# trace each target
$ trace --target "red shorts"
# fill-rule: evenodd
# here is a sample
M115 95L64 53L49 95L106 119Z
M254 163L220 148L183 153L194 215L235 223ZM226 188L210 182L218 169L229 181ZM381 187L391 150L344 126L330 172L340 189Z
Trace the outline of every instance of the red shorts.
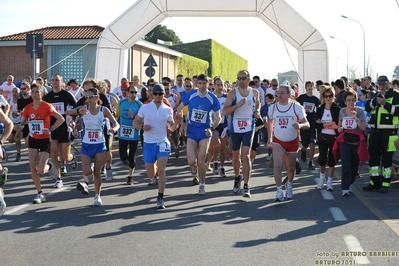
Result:
M291 141L282 141L278 139L274 136L273 138L273 142L281 145L286 151L287 152L297 152L299 148L299 139L298 137L295 139Z

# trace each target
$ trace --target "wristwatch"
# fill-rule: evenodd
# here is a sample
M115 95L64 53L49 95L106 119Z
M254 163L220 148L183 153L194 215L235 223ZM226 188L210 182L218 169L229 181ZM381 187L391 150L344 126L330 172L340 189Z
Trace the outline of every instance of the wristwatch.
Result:
M51 127L49 128L50 132L53 132L55 130L53 129L55 128Z

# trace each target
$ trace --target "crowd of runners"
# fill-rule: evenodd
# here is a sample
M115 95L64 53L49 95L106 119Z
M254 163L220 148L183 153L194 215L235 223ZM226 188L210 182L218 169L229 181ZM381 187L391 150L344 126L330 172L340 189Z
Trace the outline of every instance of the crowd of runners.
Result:
M90 176L94 181L94 206L102 206L101 194L102 174L109 181L113 180L111 147L114 139L119 141L119 158L127 168L126 185L133 185L137 148L142 145L143 158L150 185L158 185L157 209L165 209L164 198L166 183L166 164L172 153L178 159L182 145L186 147L188 165L195 185L198 185L198 195L206 194L206 172L211 171L223 178L232 178L232 193L242 192L243 197L251 197L250 183L253 161L261 144L267 146L267 156L276 184L275 202L293 198L293 185L295 174L299 174L301 169L298 157L307 164L309 170L316 170L314 161L316 145L319 151L317 163L320 175L317 189L333 191L334 167L339 160L342 164L341 183L342 196L349 196L357 179L359 165L369 163L370 181L363 189L367 191L376 190L382 193L388 192L395 169L392 165L392 155L399 143L397 131L399 124L399 80L390 82L386 76L380 76L375 85L369 76L349 82L345 76L331 84L321 81L306 81L304 94L298 95L298 84L285 81L280 85L277 79L268 80L253 76L246 70L240 70L234 82L225 81L220 77L210 78L204 74L188 77L179 74L176 79L165 77L158 83L154 78L142 83L136 75L130 82L123 77L119 86L113 88L110 80L86 79L80 86L75 78L65 83L61 74L52 75L49 87L45 79L37 78L34 82L28 77L14 85L14 77L10 75L0 87L0 122L3 128L0 140L0 156L4 164L7 159L7 151L2 145L7 141L16 145L15 161L28 160L32 179L37 192L32 203L42 203L47 200L41 186L40 177L48 173L54 180L54 189L63 187L62 177L67 174L67 163L74 169L78 167L77 155L71 151L72 140L81 138L81 155L82 181L77 182L76 188L86 195L90 195ZM0 186L6 183L8 171L7 167L0 165ZM234 176L226 176L225 161L232 159ZM6 210L4 191L0 187L0 215ZM28 155L21 154L22 141L28 149Z

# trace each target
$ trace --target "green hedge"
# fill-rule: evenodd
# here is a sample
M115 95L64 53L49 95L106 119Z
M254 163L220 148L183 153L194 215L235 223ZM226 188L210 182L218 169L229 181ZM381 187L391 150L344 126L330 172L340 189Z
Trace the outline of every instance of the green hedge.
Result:
M248 69L248 64L247 60L246 60L217 42L211 39L190 43L170 46L170 48L189 55L202 59L209 62L209 67L207 73L209 77L220 76L225 80L236 81L236 76L238 71L244 69ZM178 72L182 72L186 70L179 68ZM200 74L203 72L199 72L195 74Z
M198 73L203 73L207 74L208 69L210 64L206 61L189 55L184 54L183 56L176 59L175 61L175 65L177 68L177 73L182 74L184 78L185 77L191 77L194 75L198 75Z

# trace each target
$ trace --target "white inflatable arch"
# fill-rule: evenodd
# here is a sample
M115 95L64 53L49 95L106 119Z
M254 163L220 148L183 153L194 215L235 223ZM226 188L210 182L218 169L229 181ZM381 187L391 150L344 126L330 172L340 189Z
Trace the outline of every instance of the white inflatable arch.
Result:
M203 0L199 1L175 0L139 0L129 8L109 25L100 36L97 47L95 75L99 79L109 78L117 82L127 74L127 50L167 17L211 17L254 17L258 17L279 34L291 45L298 50L298 71L300 83L310 80L328 80L328 52L326 43L322 35L296 11L283 0Z

